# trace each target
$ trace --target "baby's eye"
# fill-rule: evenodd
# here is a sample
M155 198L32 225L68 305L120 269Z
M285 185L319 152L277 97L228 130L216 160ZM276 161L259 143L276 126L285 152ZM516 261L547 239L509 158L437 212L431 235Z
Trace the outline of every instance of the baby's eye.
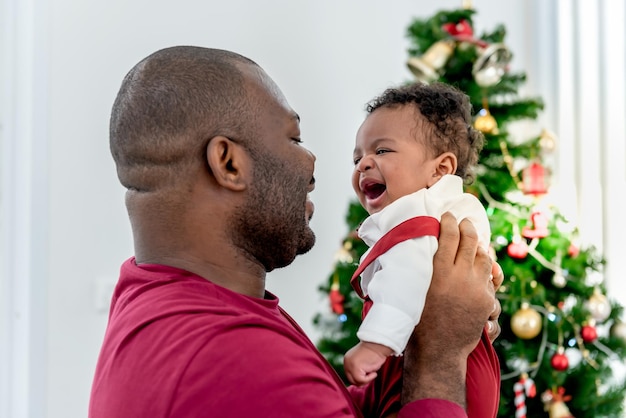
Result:
M377 155L382 154L389 152L391 151L387 149L377 149L376 152Z
M354 165L356 165L360 162L361 158L362 157L355 157L353 160Z
M295 142L302 145L303 141L301 138L295 137L290 138Z

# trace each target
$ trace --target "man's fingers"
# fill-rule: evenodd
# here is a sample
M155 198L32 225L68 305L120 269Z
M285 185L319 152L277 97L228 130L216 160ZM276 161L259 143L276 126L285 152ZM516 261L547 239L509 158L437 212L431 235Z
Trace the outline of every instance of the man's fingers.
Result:
M504 279L504 275L503 271L501 267L497 262L493 261L492 264L492 281L494 288L494 290L497 290L502 284Z
M489 338L492 343L500 335L501 331L501 327L498 320L502 310L500 300L496 299L494 304L494 308L491 314L487 323L487 331Z
M490 341L493 343L501 333L501 328L500 324L496 321L491 321L491 320L487 322L487 333Z
M456 218L451 213L447 212L442 215L440 222L440 233L439 244L437 252L438 257L442 258L444 263L452 264L456 256L460 238L460 234Z
M489 320L494 321L494 320L497 321L501 313L501 309L502 310L500 301L497 299L495 299L494 306L494 308L492 312L489 317Z
M438 248L435 254L433 261L434 273L432 278L431 289L436 289L440 286L446 287L450 285L446 280L453 272L455 268L455 263L460 236L460 234L456 219L451 213L444 213L440 221L440 232Z
M460 233L459 247L457 253L457 261L467 261L474 260L478 246L478 234L470 220L463 219L459 225Z
M500 335L501 331L501 327L498 320L501 313L502 309L500 301L496 298L494 301L494 306L487 323L487 331L490 341L493 343L498 336ZM491 271L495 273L492 282L495 292L502 282L503 274L499 274L493 270ZM494 262L493 265L497 267L497 263Z

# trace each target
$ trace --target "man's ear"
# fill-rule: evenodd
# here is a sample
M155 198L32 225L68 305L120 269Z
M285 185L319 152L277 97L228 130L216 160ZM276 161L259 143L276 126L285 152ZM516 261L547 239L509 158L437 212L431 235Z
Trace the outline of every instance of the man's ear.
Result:
M444 175L447 174L455 174L457 167L457 159L456 155L451 152L445 152L437 157L435 160L435 167L432 178L431 182L428 186L430 187Z
M208 144L206 150L206 157L208 166L211 171L216 182L221 186L234 191L240 191L246 189L246 170L249 159L247 154L242 146L223 136L216 136L211 139Z

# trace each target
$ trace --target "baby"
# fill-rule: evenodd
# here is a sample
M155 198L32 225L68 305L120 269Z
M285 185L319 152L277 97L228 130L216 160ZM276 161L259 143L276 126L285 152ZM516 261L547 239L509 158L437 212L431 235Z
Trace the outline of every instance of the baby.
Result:
M368 115L357 132L354 154L354 168L352 184L360 202L370 215L359 227L358 234L370 248L362 257L351 282L358 294L365 299L362 323L357 333L360 342L345 354L344 363L345 374L353 384L362 385L374 379L389 356L400 356L421 316L432 275L432 258L438 246L439 219L448 210L460 221L466 218L472 222L479 235L480 244L487 250L490 243L490 225L484 208L476 197L463 191L464 182L473 181L472 171L485 138L471 126L471 106L467 96L453 87L441 83L429 84L415 84L389 89L367 105ZM486 333L468 360L467 383L468 416L479 418L496 417L499 398L500 369L495 351Z

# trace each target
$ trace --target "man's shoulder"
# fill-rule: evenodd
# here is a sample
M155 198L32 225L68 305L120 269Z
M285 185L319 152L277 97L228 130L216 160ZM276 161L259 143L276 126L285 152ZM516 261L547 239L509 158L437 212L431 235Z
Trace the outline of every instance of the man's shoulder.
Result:
M228 292L221 292L199 282L182 281L149 286L139 292L135 288L120 292L118 301L124 304L113 309L105 336L94 382L93 403L107 412L116 411L116 405L125 404L129 411L142 411L137 417L148 411L166 411L173 407L187 408L184 404L196 397L207 396L207 390L213 390L229 380L225 376L241 367L248 360L255 361L271 353L288 362L291 354L303 348L303 344L293 344L295 332L280 315L279 311L256 304L249 298L242 297L240 301ZM248 368L246 374L261 377L256 371L270 373L266 368ZM134 393L136 387L142 387L141 395Z

